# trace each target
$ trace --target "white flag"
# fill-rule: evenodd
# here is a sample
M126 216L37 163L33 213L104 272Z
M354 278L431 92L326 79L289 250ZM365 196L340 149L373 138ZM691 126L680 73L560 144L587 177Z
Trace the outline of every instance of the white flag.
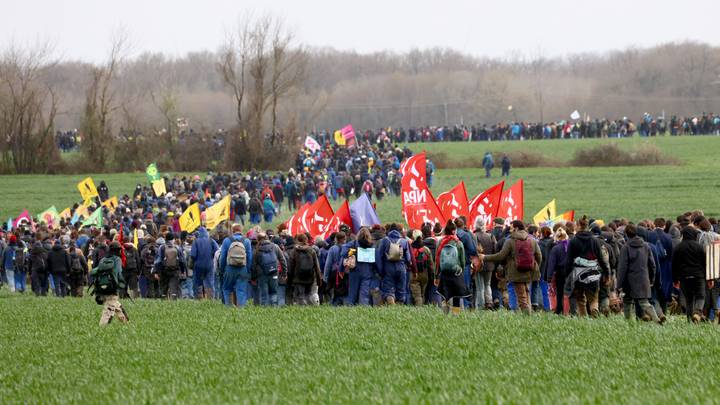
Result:
M321 146L316 140L309 136L307 136L305 140L304 147L314 152L321 149Z
M580 119L580 114L576 109L570 116L571 119L576 120Z

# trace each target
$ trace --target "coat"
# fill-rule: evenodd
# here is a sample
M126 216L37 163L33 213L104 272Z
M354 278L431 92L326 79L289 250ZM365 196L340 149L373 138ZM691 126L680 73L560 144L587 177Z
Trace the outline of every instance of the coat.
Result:
M617 287L623 289L625 293L635 299L651 298L651 284L654 279L656 270L656 264L650 246L639 237L636 237L629 240L621 250L618 262L617 283Z
M47 261L48 271L53 274L64 275L68 275L70 268L70 259L69 255L65 249L59 244L55 244L52 248L47 257Z
M495 238L492 234L486 232L482 229L477 229L474 233L475 238L478 252L488 255L496 253L496 246L497 242ZM491 272L495 270L495 264L490 262L482 264L481 271L484 272Z
M197 239L193 243L191 248L190 257L192 260L194 271L209 270L213 268L213 260L215 253L218 248L217 242L209 238L209 235L207 231L203 226L198 229Z
M528 233L524 230L513 232L508 240L504 242L501 251L495 254L484 256L485 261L498 263L505 261L504 265L505 277L508 282L519 283L528 283L540 278L539 266L542 261L542 255L539 247L537 241L531 239L535 259L534 268L532 271L522 273L517 270L516 259L516 251L515 244L517 240L524 240L528 239Z
M676 246L673 252L672 267L672 277L674 281L691 277L702 279L706 278L706 255L703 246L697 241L698 233L694 228L686 227L682 232L683 238L681 242Z

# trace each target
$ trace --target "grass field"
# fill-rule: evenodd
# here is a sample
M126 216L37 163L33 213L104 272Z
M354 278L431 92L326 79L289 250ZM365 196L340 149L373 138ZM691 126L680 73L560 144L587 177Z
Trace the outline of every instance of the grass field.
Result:
M720 200L716 197L720 184L720 137L665 137L649 139L638 137L616 141L588 140L568 140L544 141L410 144L415 151L428 150L430 154L440 152L459 159L477 156L479 161L485 150L498 151L530 150L560 161L570 161L576 149L591 147L602 142L618 142L623 147L631 148L645 142L655 143L664 153L679 160L681 164L674 166L657 166L590 168L573 167L513 169L507 185L522 177L525 182L525 218L529 219L552 198L556 198L559 211L574 209L579 213L607 220L619 217L625 217L636 220L661 216L675 218L678 214L694 208L702 208L708 216L720 216ZM0 176L0 221L17 215L26 207L35 215L53 204L60 210L79 200L79 194L75 186L85 175L65 176ZM432 189L436 196L461 180L465 181L470 198L498 181L499 170L495 170L494 178L486 180L482 169L449 169L438 171ZM97 184L102 179L106 180L112 194L131 193L136 183L146 183L145 173L92 174ZM388 198L378 204L378 210L381 220L402 222L400 198ZM289 215L285 211L274 224L285 220Z
M161 403L298 402L349 403L373 402L412 403L555 402L690 403L713 402L720 392L712 377L720 366L716 328L708 325L689 326L682 317L673 317L665 327L646 324L627 325L620 317L590 321L545 315L524 316L502 312L463 313L460 317L446 317L436 308L260 308L228 309L215 302L167 302L151 301L125 302L132 321L127 327L114 323L106 328L96 327L101 308L90 299L31 298L0 293L0 397L3 403L97 403L106 402Z

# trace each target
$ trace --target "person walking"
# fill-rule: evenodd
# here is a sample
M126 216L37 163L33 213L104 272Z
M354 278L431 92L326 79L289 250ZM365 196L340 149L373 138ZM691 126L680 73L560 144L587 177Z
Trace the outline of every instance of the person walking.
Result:
M407 270L411 264L411 259L408 242L400 233L401 228L399 224L394 223L389 226L389 231L386 237L382 239L376 251L376 262L378 271L382 278L381 289L384 302L388 305L400 304L405 303L407 278Z
M568 244L567 259L565 268L570 278L569 283L566 279L566 294L569 290L577 302L577 314L582 317L589 315L596 318L599 314L599 290L600 280L609 279L610 273L607 252L603 253L599 242L589 230L589 222L585 216L578 221L579 230L573 239Z
M48 254L47 263L48 271L53 277L55 290L54 291L55 297L64 298L67 292L66 283L70 268L70 259L68 253L63 247L59 240L54 243L54 244L51 250Z
M649 300L652 295L651 290L653 280L655 280L656 265L651 248L643 239L638 236L635 225L630 224L625 227L625 231L628 241L620 252L617 271L617 287L621 294L624 293L623 301L625 318L629 320L635 320L635 301L641 307L643 321L653 321L661 324L665 321L664 316L661 320Z
M693 227L687 226L681 230L682 240L673 250L672 267L672 274L673 280L679 287L685 299L685 303L686 315L689 322L698 323L704 319L703 310L706 299L706 285L712 287L712 280L706 282L706 254L702 244L698 241L699 235L699 231Z
M122 275L121 245L116 241L111 243L107 254L90 273L93 280L93 292L97 304L103 305L103 311L99 322L100 326L105 326L109 324L113 318L117 318L121 323L127 324L129 320L127 313L120 302L118 294L121 289L125 288L125 282Z
M214 297L214 271L213 260L215 253L219 248L217 242L210 238L206 228L201 226L197 232L197 237L193 242L191 246L190 257L193 269L193 283L194 295L197 300L203 298L208 299Z
M253 252L250 240L242 235L242 225L237 223L232 226L232 235L226 238L223 242L220 251L220 273L222 277L223 302L228 306L232 305L231 295L234 291L237 306L242 307L247 304L250 275L249 269L251 268L253 261Z

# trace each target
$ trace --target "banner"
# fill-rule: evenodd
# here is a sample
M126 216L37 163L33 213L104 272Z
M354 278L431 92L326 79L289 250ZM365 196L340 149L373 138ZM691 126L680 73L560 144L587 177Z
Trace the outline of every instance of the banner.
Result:
M103 222L102 209L98 208L86 219L81 223L82 227L89 226L95 226L99 228L103 226Z
M439 222L444 225L445 220L443 215L427 185L426 180L426 166L425 151L407 159L402 163L399 170L402 176L401 184L402 204L403 215L408 225L414 229L420 229L423 223L427 222L434 223Z
M497 215L505 219L505 224L508 225L514 220L523 220L524 215L523 186L523 180L519 179L513 186L503 192L501 199L500 207Z
M551 226L554 218L557 216L556 211L556 200L554 199L544 207L533 217L533 222L535 225L542 226L548 224Z
M192 232L196 229L201 225L201 221L199 205L198 203L194 203L186 209L184 213L179 217L179 226L182 231Z
M366 193L361 193L360 197L350 205L349 209L353 227L353 232L357 233L361 227L370 226L381 223Z
M322 195L312 205L308 210L306 215L302 216L304 221L303 225L313 238L322 234L333 217L334 213L326 195Z
M208 230L213 230L218 225L222 222L229 219L230 203L230 196L228 195L221 200L205 210L205 215L206 226Z
M343 137L342 132L341 130L336 130L334 133L334 140L337 145L341 146L345 146L346 144L345 138Z
M148 178L148 182L152 184L155 181L160 180L161 177L155 163L152 163L147 166L146 170L146 174Z
M158 179L160 180L156 180L152 182L152 186L155 193L156 197L160 197L165 194L166 194L166 189L165 182L163 178Z
M308 230L304 228L303 222L304 223L303 219L310 207L310 203L305 203L294 215L290 217L286 223L288 231L291 236L295 236L300 233L304 233Z
M562 222L560 221L566 222L570 222L574 221L575 214L575 210L570 210L565 212L559 216L553 218L553 223Z
M114 211L116 210L119 204L117 196L114 196L104 201L102 205L108 208L109 210Z
M341 129L342 136L346 142L347 146L353 146L355 143L355 132L351 124L347 125Z
M322 147L316 140L309 136L308 137L307 135L304 143L304 147L314 152L321 149Z
M462 181L452 189L439 195L436 200L439 209L445 219L454 219L463 216L467 219L468 217L468 202L466 189L463 181ZM472 228L472 223L467 226Z
M91 177L87 177L76 185L82 197L82 199L86 201L98 196L98 193L94 183Z
M56 206L52 206L41 213L37 216L38 222L45 222L49 228L52 228L60 223L60 216L55 207Z
M321 236L325 239L331 234L335 232L339 231L340 225L345 224L352 228L352 219L350 214L349 205L346 199L339 209L334 214L325 228Z
M504 181L501 182L489 188L472 199L469 204L468 222L469 220L468 228L474 228L475 220L478 216L483 217L486 229L490 229L494 226L492 223L498 213L504 185Z

